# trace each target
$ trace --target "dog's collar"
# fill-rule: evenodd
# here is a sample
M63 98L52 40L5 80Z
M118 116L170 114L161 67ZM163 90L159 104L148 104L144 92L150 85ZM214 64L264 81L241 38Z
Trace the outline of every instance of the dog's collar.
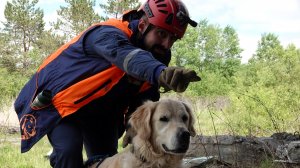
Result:
M84 167L89 167L95 164L96 163L97 163L95 167L96 168L98 168L103 161L108 157L110 156L108 155L98 155L94 156L90 158L84 163Z

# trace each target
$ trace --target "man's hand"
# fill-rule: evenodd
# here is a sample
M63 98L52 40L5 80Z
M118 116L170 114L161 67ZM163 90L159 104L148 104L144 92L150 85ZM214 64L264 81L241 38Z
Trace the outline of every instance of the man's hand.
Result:
M159 85L163 87L166 90L173 90L176 92L184 92L188 86L190 82L194 82L202 80L201 79L196 73L194 70L185 69L180 67L166 67L161 73L158 81Z

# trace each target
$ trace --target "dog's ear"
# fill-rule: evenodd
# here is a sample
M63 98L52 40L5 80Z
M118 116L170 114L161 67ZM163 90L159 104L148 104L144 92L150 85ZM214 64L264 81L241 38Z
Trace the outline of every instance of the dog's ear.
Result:
M184 105L184 106L189 115L190 120L189 118L188 129L189 131L191 136L194 137L196 135L196 131L194 127L194 121L195 123L194 119L195 121L191 108L184 102L181 103Z
M132 114L130 119L129 122L130 123L132 128L135 132L135 134L139 135L143 140L147 140L150 138L151 134L151 122L152 114L155 109L154 106L154 102L148 101L147 102L142 105L143 106L138 107L136 111Z
M122 146L124 149L127 145L132 143L132 141L133 137L137 134L135 129L132 127L130 123L127 124L126 132L123 138Z

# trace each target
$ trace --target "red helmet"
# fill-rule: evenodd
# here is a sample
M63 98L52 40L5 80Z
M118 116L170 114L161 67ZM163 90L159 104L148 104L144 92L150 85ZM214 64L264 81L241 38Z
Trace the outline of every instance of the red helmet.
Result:
M182 38L186 30L188 24L190 24L194 27L197 26L197 23L189 18L189 14L187 9L181 0L148 0L140 7L139 11L143 10L151 24L167 30L179 37L177 38Z

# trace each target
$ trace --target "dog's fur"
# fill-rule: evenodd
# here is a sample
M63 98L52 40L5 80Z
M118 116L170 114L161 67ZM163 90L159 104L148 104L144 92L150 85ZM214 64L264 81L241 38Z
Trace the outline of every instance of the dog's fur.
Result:
M190 136L194 136L196 134L193 126L194 120L191 110L185 103L169 99L165 99L157 102L148 101L138 108L132 115L129 121L130 126L127 130L123 140L123 146L127 146L130 142L132 144L122 152L106 159L103 162L100 166L100 168L180 168L182 165L182 160L188 148Z

